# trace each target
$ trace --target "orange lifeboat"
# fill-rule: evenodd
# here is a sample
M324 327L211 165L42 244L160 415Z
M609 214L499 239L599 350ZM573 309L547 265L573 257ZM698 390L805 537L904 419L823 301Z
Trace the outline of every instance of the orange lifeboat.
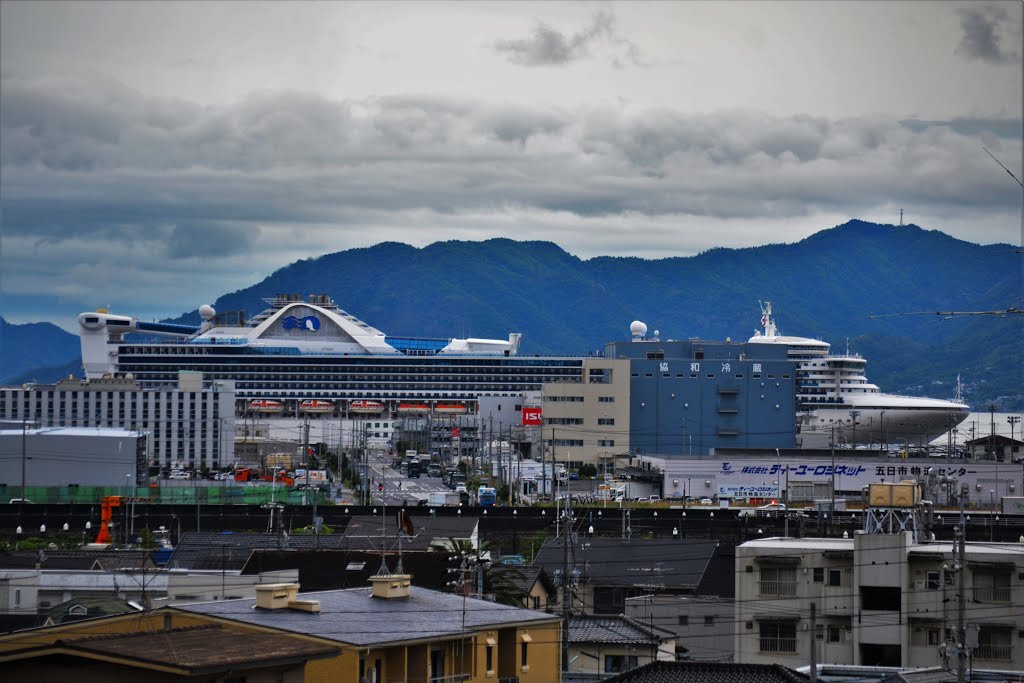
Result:
M282 413L284 410L284 403L280 401L268 399L257 399L250 402L249 407L250 411L259 413L276 414Z
M398 407L398 413L415 414L425 414L430 412L430 407L425 403L400 403Z
M467 408L464 404L456 403L440 403L435 405L434 412L441 414L467 414Z
M334 408L334 403L331 401L319 399L309 399L301 401L299 408L300 412L313 413L326 413L333 412Z
M354 413L369 413L374 414L384 412L385 406L382 402L367 400L355 400L350 402L349 408L349 412Z

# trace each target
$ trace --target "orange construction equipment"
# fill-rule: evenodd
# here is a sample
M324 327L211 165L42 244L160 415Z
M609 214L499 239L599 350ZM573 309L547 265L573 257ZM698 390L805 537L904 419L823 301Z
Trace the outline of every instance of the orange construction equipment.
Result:
M113 542L109 532L109 527L112 521L113 515L113 508L122 506L123 496L107 496L102 498L101 507L101 519L100 530L96 539L96 544L108 544Z

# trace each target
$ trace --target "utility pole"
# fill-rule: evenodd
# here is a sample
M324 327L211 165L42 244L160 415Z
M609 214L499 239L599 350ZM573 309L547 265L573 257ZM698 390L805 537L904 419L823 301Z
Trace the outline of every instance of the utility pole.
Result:
M957 683L966 683L966 644L964 592L965 588L963 559L965 552L964 542L965 530L955 529L957 552L957 561L955 565L957 573L957 645Z
M27 418L23 418L23 424L21 446L21 491L22 505L27 500L26 487L26 469L27 451L26 447L27 423Z
M303 494L303 504L306 504L310 481L310 477L311 459L309 455L309 432L310 428L308 415L304 420L303 429L303 457L306 463L305 488Z
M569 547L571 536L572 521L571 504L571 496L567 496L564 510L565 520L563 526L563 552L562 575L562 596L563 626L562 649L562 671L568 670L568 655L569 623L571 611L571 596L570 575L568 567Z
M811 683L816 683L817 679L816 652L816 602L810 602L810 679Z

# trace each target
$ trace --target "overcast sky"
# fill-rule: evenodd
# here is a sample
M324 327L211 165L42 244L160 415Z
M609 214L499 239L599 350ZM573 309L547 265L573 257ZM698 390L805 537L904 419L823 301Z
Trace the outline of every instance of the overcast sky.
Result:
M574 255L688 256L714 246L736 247L794 241L852 218L895 224L903 207L906 221L982 244L1021 241L1022 191L981 148L985 147L1022 178L1022 4L1018 2L774 2L476 3L0 2L0 314L13 323L48 320L74 330L74 314L103 305L148 319L175 315L255 282L294 260L390 240L421 246L440 240L504 238L552 240Z

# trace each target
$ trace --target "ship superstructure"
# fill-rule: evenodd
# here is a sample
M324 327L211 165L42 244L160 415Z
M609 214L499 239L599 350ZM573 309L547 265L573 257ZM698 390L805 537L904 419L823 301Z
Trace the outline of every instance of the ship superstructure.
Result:
M203 323L198 327L141 321L132 317L101 312L80 314L83 362L87 378L130 375L146 387L174 386L180 370L202 371L209 379L234 379L239 409L265 413L335 413L341 415L398 414L412 405L448 414L473 412L479 395L516 396L549 382L581 380L582 356L518 356L521 334L509 333L508 339L391 337L338 307L328 295L312 295L306 300L296 294L282 294L266 300L268 308L247 322L241 314L219 315L207 304L198 310ZM170 337L155 341L131 341L124 336L130 332Z
M833 355L829 342L780 334L772 314L771 302L763 302L760 329L748 340L748 344L779 345L786 347L788 358L796 362L796 396L800 437L804 448L819 448L831 445L887 443L923 446L965 420L969 414L969 406L959 402L919 397L897 396L884 393L864 375L867 360L860 355L848 352Z

